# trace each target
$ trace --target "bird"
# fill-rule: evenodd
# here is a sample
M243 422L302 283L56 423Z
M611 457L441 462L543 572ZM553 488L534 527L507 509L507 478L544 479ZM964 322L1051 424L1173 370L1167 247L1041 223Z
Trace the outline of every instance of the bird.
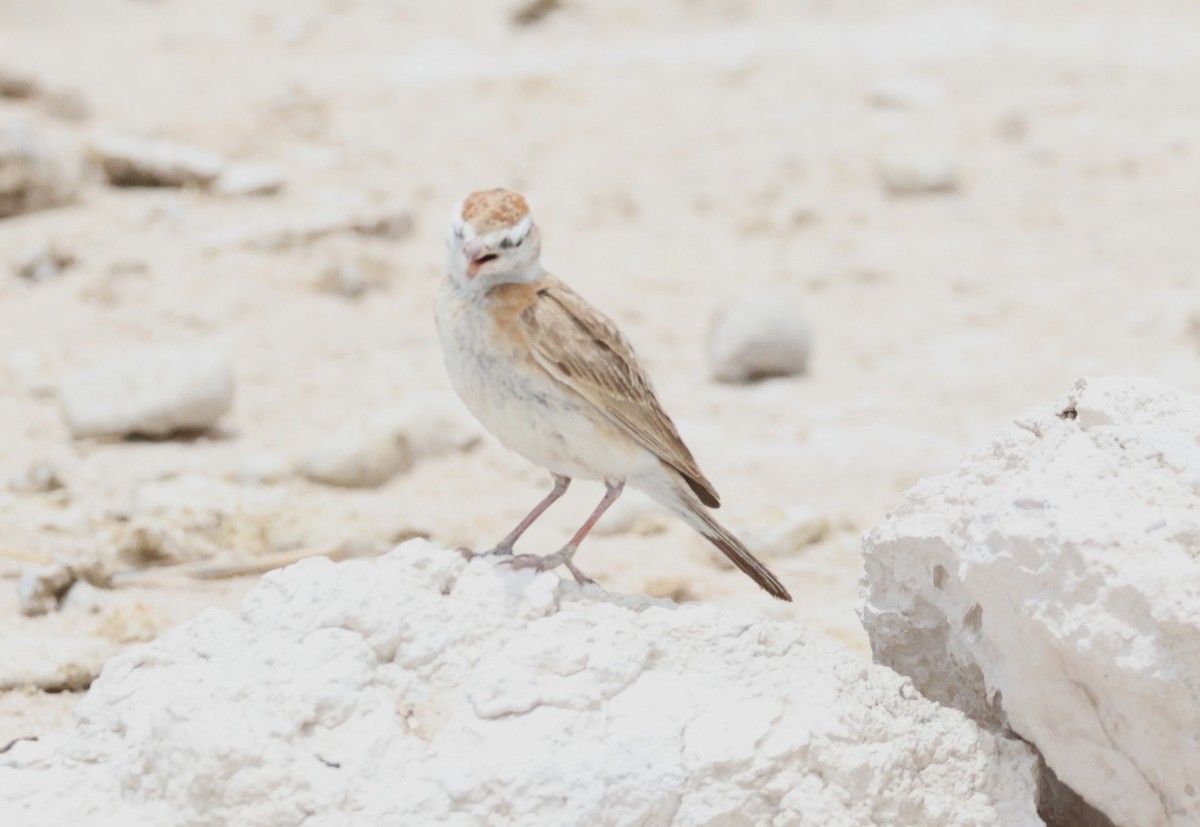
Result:
M446 239L448 255L446 274L436 298L435 315L445 366L452 386L472 414L504 446L550 472L554 488L487 555L501 556L513 567L545 571L564 565L579 584L593 583L576 565L573 557L587 534L628 485L646 494L704 536L765 591L782 601L793 599L779 579L710 513L721 501L662 406L631 345L615 324L541 264L541 235L524 196L507 188L473 192L454 206ZM513 553L517 540L563 494L574 479L604 482L605 496L573 537L560 550L545 556Z

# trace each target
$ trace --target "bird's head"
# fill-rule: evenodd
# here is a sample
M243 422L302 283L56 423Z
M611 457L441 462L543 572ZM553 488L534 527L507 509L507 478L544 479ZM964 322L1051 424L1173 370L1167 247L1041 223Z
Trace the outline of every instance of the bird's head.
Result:
M504 189L474 192L457 205L452 216L447 238L450 278L460 287L485 292L497 284L536 281L543 272L540 261L540 235L525 200L520 194Z

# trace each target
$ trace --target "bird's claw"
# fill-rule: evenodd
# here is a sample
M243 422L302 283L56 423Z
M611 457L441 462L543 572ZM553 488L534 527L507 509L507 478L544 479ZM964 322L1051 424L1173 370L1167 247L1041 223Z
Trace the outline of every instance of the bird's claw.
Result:
M524 569L531 568L539 573L547 571L562 565L566 566L573 576L577 583L583 585L592 584L596 582L586 575L573 564L569 555L559 552L546 556L541 556L529 554L514 555L501 561L508 564L514 569Z

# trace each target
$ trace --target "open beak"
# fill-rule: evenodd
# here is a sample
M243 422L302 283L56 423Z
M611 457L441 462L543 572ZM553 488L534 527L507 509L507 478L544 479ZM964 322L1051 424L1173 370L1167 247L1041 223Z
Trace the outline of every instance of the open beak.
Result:
M479 239L475 239L464 245L464 254L468 261L473 261L482 256L486 250L486 246Z
M498 254L494 252L486 245L476 238L463 246L464 254L468 262L467 272L468 278L474 278L481 267L489 261L498 258Z

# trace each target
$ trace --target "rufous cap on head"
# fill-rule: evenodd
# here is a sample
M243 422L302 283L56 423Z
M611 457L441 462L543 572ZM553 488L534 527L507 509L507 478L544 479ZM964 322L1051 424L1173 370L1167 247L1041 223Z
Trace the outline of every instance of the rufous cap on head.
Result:
M523 196L513 191L499 188L472 193L463 201L461 209L461 219L470 225L477 235L483 236L495 231L507 229L515 226L530 215L530 210Z

